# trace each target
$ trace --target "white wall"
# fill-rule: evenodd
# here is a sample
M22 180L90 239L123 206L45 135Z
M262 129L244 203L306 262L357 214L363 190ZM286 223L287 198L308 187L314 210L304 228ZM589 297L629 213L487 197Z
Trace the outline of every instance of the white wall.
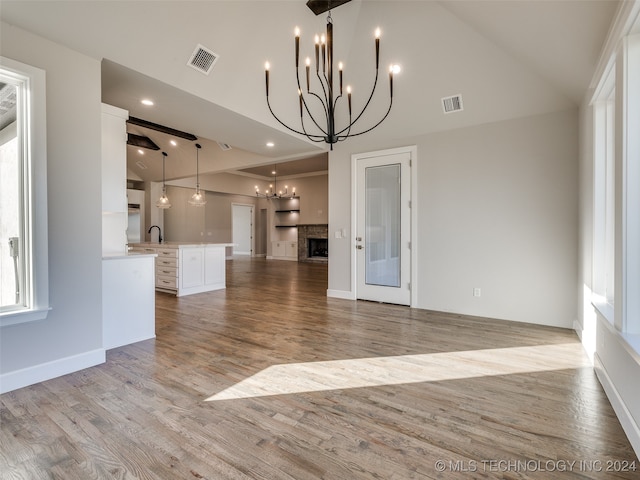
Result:
M417 144L418 155L413 174L417 176L418 244L414 250L418 260L413 266L418 269L418 308L437 310L564 327L571 327L576 317L576 297L575 279L577 275L578 129L577 109L432 134L410 139L404 145ZM350 152L338 149L330 157L330 234L329 291L350 290L352 243L349 239L335 239L334 231L350 226L351 185L350 176ZM473 290L481 287L482 297L473 297ZM383 147L370 141L371 151Z
M0 55L46 70L49 257L49 297L52 308L46 320L5 327L0 331L0 390L8 390L105 361L102 346L101 247L101 121L100 62L2 22L0 30Z

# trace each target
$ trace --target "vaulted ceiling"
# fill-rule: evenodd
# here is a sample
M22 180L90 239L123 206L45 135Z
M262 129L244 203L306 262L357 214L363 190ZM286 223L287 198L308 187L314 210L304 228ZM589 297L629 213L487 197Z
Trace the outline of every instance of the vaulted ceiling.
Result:
M301 0L123 2L101 1L2 1L1 19L102 61L102 101L129 110L130 115L196 134L203 145L200 172L223 172L322 155L327 145L313 143L288 132L271 117L264 98L264 60L272 64L270 99L281 117L293 125L298 115L293 63L294 55L293 29L297 26L301 29L301 57L313 56L313 36L325 29L326 14L315 16ZM373 82L374 29L381 27L381 66L398 63L403 71L394 81L394 105L390 117L371 134L393 142L430 133L577 107L587 90L618 3L611 0L386 1L354 0L333 10L336 60L345 62L345 80L354 87L354 108L362 105ZM176 161L167 163L167 177L178 178L193 175L194 147L189 141L172 148L166 137L138 126L130 131L148 135ZM197 44L206 47L220 56L208 76L186 65ZM161 178L161 155L146 151L147 170L136 168L135 149L130 152L130 168L147 181ZM384 74L378 100L361 122L372 124L385 108L388 88ZM465 110L445 116L440 98L461 93ZM149 108L140 103L141 98L151 98L156 104ZM232 146L231 150L220 148L220 143Z

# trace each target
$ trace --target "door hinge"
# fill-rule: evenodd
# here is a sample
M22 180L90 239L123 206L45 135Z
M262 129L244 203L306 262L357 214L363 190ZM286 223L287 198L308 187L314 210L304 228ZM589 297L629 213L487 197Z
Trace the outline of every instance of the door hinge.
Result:
M407 286L408 290L411 291L411 283L408 283Z
M411 241L407 242L408 244L408 249L411 249L412 247Z

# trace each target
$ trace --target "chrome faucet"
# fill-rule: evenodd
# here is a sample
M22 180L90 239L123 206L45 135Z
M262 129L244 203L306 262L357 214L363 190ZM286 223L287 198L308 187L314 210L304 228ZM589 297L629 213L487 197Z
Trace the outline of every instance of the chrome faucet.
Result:
M150 235L153 228L157 228L159 233L158 234L158 243L162 243L163 238L162 240L161 230L159 226L157 225L153 225L149 228L148 232Z

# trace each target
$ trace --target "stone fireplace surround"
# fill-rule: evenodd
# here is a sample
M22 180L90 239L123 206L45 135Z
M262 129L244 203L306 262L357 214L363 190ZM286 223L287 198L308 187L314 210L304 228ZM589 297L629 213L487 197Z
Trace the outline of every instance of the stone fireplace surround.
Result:
M308 250L308 238L328 239L328 224L297 224L298 236L298 262L317 263L328 263L328 257L309 257Z

